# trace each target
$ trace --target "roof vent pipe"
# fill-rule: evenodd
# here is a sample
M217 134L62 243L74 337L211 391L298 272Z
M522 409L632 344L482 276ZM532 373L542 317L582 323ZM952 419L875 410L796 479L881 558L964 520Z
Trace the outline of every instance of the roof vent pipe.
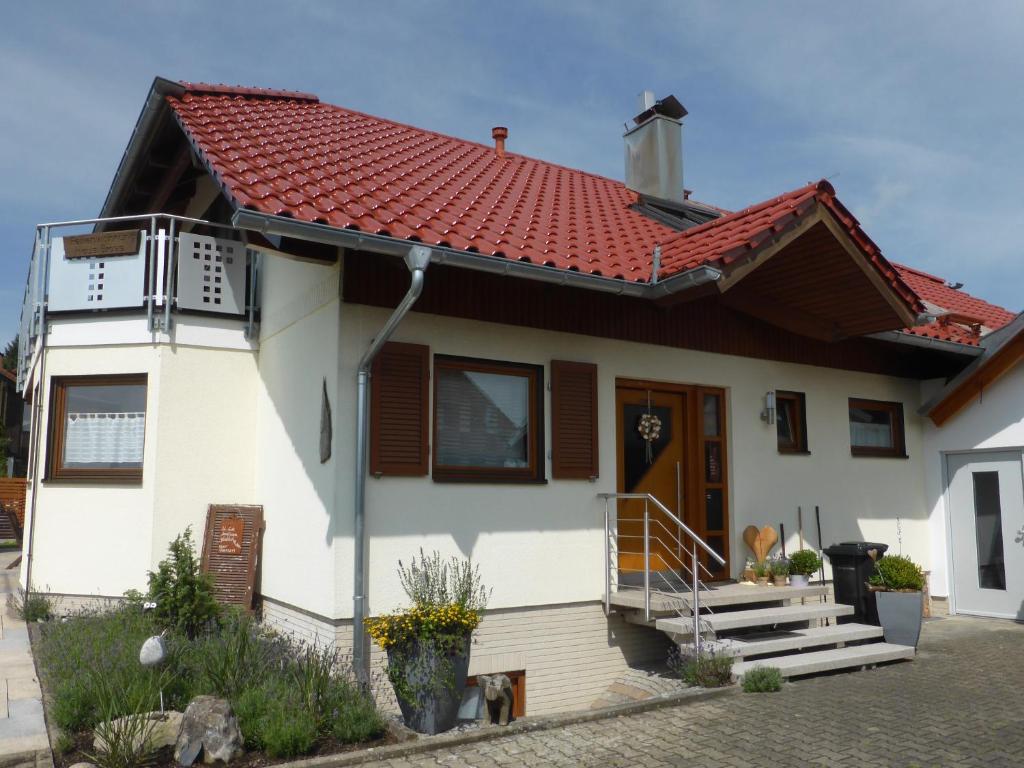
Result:
M431 259L431 249L422 245L415 245L406 253L405 262L411 274L410 285L405 296L382 327L359 362L357 373L357 408L354 527L353 631L353 669L358 680L368 684L370 672L370 657L364 625L366 607L365 562L366 543L365 526L365 486L368 469L369 407L369 378L373 360L418 298L422 290L426 270Z
M684 199L682 143L682 119L687 113L687 109L672 95L656 101L652 91L644 91L640 96L640 113L633 119L634 127L628 129L624 135L625 147L625 181L628 188L644 196L667 201L682 203Z
M492 129L492 137L495 142L495 152L499 158L503 158L505 155L505 141L508 136L508 127L497 126Z

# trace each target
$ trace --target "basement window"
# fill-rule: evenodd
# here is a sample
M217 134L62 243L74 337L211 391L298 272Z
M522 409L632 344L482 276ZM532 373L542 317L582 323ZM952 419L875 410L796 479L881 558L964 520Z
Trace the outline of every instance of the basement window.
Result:
M777 445L779 453L808 453L805 401L805 394L800 392L775 391L776 407Z
M120 483L142 483L147 391L147 376L131 375L64 377L52 379L47 458L47 480L57 480Z
M897 402L877 401L851 398L849 402L849 421L851 445L851 453L855 456L873 456L906 458L904 434L904 421L902 404Z
M539 366L440 356L435 356L433 476L435 480L521 482L543 481L542 442L542 370Z

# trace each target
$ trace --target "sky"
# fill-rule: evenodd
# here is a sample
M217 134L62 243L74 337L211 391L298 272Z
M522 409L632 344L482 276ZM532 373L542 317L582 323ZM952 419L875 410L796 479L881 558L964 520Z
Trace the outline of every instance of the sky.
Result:
M667 2L571 0L552 2L263 2L259 0L205 2L36 2L0 4L0 346L14 336L36 223L97 216L154 76L315 92L322 100L455 136L489 143L491 126L509 126L508 150L620 179L623 175L622 124L637 112L637 95L645 89L676 96L689 110L684 129L684 181L697 199L733 210L826 177L888 258L964 284L964 290L1015 311L1023 309L1024 241L1018 234L1024 217L1024 4L1013 2Z

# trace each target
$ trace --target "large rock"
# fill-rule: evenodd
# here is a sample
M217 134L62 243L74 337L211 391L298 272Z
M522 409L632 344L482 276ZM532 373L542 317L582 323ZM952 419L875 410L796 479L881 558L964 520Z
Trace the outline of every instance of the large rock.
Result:
M165 712L151 712L144 715L149 721L145 728L137 728L133 736L133 747L138 750L141 742L145 736L149 749L154 750L175 745L178 737L183 717L182 713L174 711ZM131 716L127 716L116 719L97 728L94 734L93 748L97 751L106 751L106 744L102 733L117 733L126 727Z
M227 700L209 696L199 696L191 701L185 711L175 746L175 760L184 765L190 764L200 752L204 763L209 764L217 762L227 763L243 754L244 741L236 718Z

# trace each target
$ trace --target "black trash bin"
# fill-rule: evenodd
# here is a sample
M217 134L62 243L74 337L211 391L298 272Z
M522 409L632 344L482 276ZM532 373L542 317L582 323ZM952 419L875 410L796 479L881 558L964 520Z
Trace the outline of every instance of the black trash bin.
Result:
M832 568L835 602L854 606L855 610L853 615L836 618L838 623L858 622L879 625L874 593L870 592L867 587L867 581L874 571L874 562L867 552L872 549L877 551L877 557L881 557L888 549L888 545L883 543L857 541L834 544L824 550L824 554L828 557Z

